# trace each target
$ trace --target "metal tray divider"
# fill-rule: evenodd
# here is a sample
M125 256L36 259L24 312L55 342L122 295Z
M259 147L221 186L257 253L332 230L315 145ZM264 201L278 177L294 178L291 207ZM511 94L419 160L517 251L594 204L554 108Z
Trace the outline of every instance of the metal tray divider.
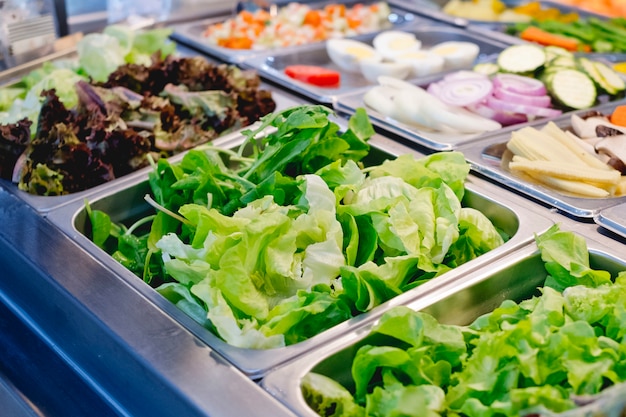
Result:
M619 240L626 245L626 202L609 208L600 210L594 217L594 222L605 229L619 236L618 240Z

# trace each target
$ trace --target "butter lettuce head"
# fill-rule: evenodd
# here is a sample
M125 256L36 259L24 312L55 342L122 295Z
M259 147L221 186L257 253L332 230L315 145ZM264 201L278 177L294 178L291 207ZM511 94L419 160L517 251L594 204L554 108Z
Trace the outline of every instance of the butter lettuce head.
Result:
M203 240L194 239L195 246L183 243L176 235L168 234L155 244L161 250L167 272L179 282L191 285L191 292L208 306L208 317L220 336L235 346L257 348L284 346L284 337L295 339L311 335L349 317L349 310L337 305L337 300L330 295L330 287L340 287L338 279L340 268L346 263L342 251L343 233L335 214L335 196L319 176L307 175L301 179L302 196L297 207L278 206L270 195L253 202L230 216L221 215L217 210L194 204L183 206L179 212L191 221L196 228L196 236L202 236ZM313 323L306 317L326 313L325 318L317 321L311 330L303 329L304 323ZM301 331L299 336L289 330L298 325ZM309 296L299 291L304 289L314 295Z

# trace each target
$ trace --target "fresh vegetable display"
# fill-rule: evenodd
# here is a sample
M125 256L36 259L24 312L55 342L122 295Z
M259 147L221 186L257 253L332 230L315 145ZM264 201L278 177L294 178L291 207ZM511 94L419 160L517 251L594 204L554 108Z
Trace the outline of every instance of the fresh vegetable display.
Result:
M319 373L308 372L301 382L303 396L312 409L322 416L385 416L392 415L415 416L533 416L564 412L597 401L604 389L624 383L626 378L626 354L623 347L626 301L626 270L611 276L610 272L590 267L589 254L584 237L562 230L556 225L535 239L548 276L539 294L523 301L507 300L492 311L463 326L439 323L432 315L397 306L384 314L365 339L360 341L350 367L352 380L337 381ZM619 415L624 405L610 413L593 415Z
M481 211L461 205L469 166L459 152L437 153L418 159L408 154L370 166L363 166L369 153L368 139L375 133L363 108L356 111L344 131L330 119L331 109L312 105L291 108L264 117L258 129L244 132L247 138L238 149L226 150L209 145L188 151L178 165L161 158L148 178L153 195L148 198L158 211L132 225L115 224L107 214L86 205L92 227L92 240L190 316L233 346L266 349L297 343L362 312L368 311L389 299L497 247L506 239ZM276 130L258 139L271 126Z
M450 0L443 6L442 11L447 14L467 19L474 20L492 22L527 22L533 20L543 21L544 20L555 20L565 22L570 22L577 21L579 17L577 13L562 13L557 7L550 7L539 1L535 1L523 2L517 6L513 7L508 7L506 3L498 0L474 0L470 1L462 0Z
M77 46L77 57L45 62L40 68L32 71L24 76L18 81L0 89L0 124L13 123L26 117L33 123L32 130L35 132L38 112L44 99L40 96L42 91L54 89L61 102L70 108L77 104L78 96L74 88L75 83L80 80L86 80L90 77L96 81L105 81L109 74L119 66L125 64L150 64L155 53L159 52L162 58L171 55L175 49L175 44L169 40L171 29L154 29L142 31L134 31L124 26L112 25L107 27L100 33L92 33L82 37Z
M512 132L511 137L506 146L509 153L504 155L502 159L503 167L541 184L575 196L594 198L616 197L626 195L626 129L623 118L624 108L617 106L614 117L610 115L606 116L596 112L581 116L575 114L571 116L571 129L563 130L551 122L540 129L528 127Z
M550 45L562 47L571 51L607 53L617 53L626 52L626 17L603 20L598 18L591 17L569 23L549 20L515 24L507 27L506 32L528 41L535 42L546 46Z
M204 32L204 37L210 44L231 49L268 49L317 42L332 38L350 36L382 30L391 26L389 19L390 11L389 5L385 2L375 2L370 4L358 3L350 7L340 3L328 4L321 8L317 9L302 3L292 2L279 8L275 15L263 9L259 9L253 12L245 10L238 13L235 17L219 23L209 25Z
M353 39L329 39L326 43L326 49L330 60L343 71L361 74L370 82L376 82L379 76L389 76L401 79L431 75L444 71L472 67L480 52L478 44L465 41L444 41L427 48L423 47L422 42L414 33L398 30L388 30L380 33L373 38L372 45Z
M260 89L260 79L254 71L243 71L234 66L216 65L201 57L179 58L169 55L163 59L157 52L152 53L148 63L127 63L114 68L101 83L92 76L93 70L102 78L102 56L108 56L107 61L114 60L108 50L97 49L99 56L88 53L79 54L78 73L65 68L53 70L30 88L24 100L17 100L8 111L4 124L0 124L0 172L3 178L13 180L19 188L32 194L47 196L68 194L84 190L125 175L149 164L148 155L156 159L169 156L214 139L221 134L250 124L276 108L270 92ZM120 44L116 37L104 34L102 38L111 44ZM151 43L153 38L136 36L134 43ZM81 49L89 50L93 47L88 34ZM139 54L131 48L125 52L139 59ZM30 84L35 72L24 79L25 86ZM147 50L157 48L152 44Z

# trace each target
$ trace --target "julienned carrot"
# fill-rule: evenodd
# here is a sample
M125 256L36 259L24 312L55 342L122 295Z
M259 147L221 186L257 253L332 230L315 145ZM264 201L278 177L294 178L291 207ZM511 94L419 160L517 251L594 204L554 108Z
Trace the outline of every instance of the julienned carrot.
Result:
M610 122L616 125L622 126L626 126L626 105L620 105L615 108L610 117Z
M576 39L554 34L532 25L525 28L519 35L521 39L532 42L538 43L545 46L558 46L570 51L577 51L581 50L587 52L591 51L589 45L582 44Z

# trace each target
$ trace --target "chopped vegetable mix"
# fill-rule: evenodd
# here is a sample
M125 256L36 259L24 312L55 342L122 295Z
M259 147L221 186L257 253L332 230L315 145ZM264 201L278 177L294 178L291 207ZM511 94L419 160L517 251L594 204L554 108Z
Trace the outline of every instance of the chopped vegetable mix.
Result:
M209 25L204 32L204 36L209 43L225 48L236 49L265 49L304 44L321 41L335 37L354 36L360 34L377 31L391 26L389 19L390 12L389 5L385 2L377 2L370 4L357 3L349 7L343 4L335 3L327 4L322 8L314 9L309 5L296 2L291 2L279 8L276 15L272 15L268 11L261 9L252 12L247 10L240 11L234 18L214 24Z

